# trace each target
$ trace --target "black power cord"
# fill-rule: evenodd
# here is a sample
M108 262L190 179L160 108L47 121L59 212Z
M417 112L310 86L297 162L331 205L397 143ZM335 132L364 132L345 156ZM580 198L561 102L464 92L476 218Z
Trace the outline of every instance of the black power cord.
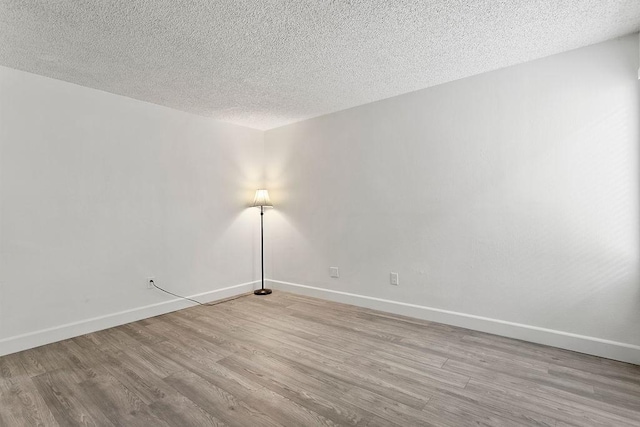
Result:
M214 306L226 302L241 298L246 296L249 294L244 294L237 296L233 298L224 299L214 303L203 303L188 297L186 297L173 293L162 288L156 285L153 279L150 279L149 282L153 287L161 291L173 296L190 301L199 305L204 306Z

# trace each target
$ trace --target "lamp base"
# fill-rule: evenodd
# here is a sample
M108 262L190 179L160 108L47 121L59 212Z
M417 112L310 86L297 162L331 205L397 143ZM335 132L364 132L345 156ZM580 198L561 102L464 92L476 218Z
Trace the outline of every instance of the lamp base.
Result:
M267 295L272 293L272 290L270 289L266 289L267 288L263 289L258 289L254 291L254 294L257 295Z

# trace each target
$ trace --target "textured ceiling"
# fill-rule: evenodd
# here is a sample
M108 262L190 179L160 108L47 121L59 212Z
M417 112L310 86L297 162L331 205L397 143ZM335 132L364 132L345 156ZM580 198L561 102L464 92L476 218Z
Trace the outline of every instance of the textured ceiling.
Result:
M0 65L11 67L250 127L266 129L339 110L618 37L640 30L640 0L389 0L110 0L0 0Z

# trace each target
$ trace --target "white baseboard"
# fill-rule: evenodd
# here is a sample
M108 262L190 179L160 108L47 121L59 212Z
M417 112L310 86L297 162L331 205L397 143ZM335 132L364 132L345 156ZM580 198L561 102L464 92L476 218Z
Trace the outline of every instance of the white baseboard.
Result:
M194 306L194 303L178 298L166 301L110 314L61 325L7 338L0 340L0 356L9 354L74 337L147 318ZM253 291L253 285L261 281L253 281L190 296L189 297L205 302L211 302Z
M611 359L640 365L640 346L555 330L451 311L413 304L326 289L270 279L273 288L300 294L382 311L455 326L546 345Z

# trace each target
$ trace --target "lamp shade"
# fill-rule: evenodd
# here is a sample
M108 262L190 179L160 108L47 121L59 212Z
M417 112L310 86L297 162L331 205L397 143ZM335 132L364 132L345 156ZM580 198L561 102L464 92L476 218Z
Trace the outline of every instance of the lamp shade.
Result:
M258 189L257 191L256 189L255 197L252 206L255 207L271 207L273 206L270 200L268 192L266 189Z

